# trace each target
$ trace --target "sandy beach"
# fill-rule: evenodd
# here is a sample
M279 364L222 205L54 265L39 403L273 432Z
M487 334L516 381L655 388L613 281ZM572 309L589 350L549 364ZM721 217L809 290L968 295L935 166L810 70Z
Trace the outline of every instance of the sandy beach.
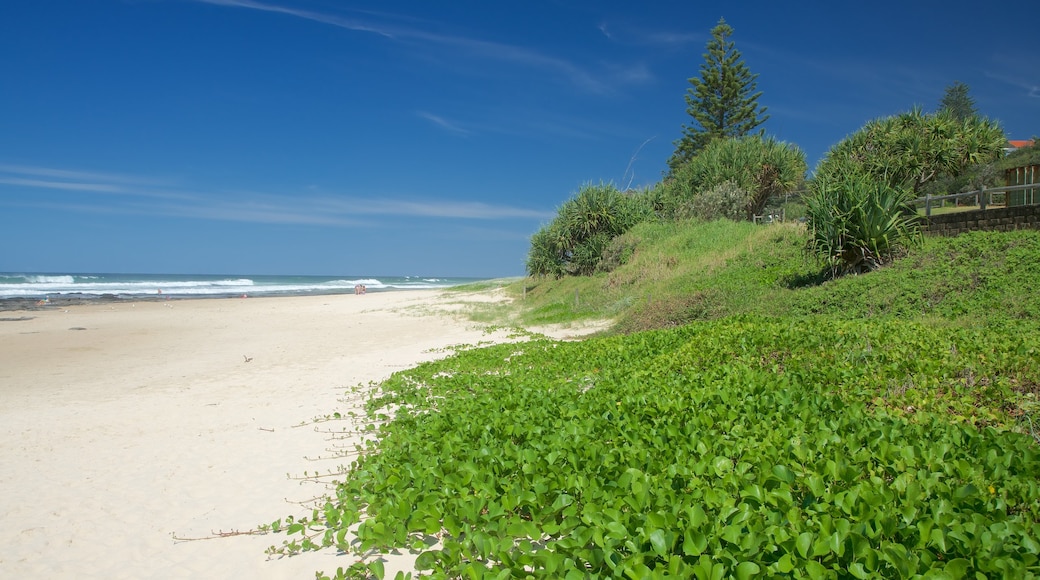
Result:
M4 313L0 326L0 456L0 576L7 578L49 577L114 578L313 578L316 569L330 573L354 560L330 551L272 560L263 551L285 535L247 536L179 542L172 537L204 537L220 531L247 530L289 514L307 513L294 503L322 494L322 487L286 477L337 466L306 459L322 455L328 443L307 421L348 406L340 400L350 387L383 379L399 369L445 354L440 347L506 339L505 333L487 336L480 327L449 314L458 297L445 298L435 290L329 296L192 300L83 305L54 310ZM388 573L401 563L388 562Z

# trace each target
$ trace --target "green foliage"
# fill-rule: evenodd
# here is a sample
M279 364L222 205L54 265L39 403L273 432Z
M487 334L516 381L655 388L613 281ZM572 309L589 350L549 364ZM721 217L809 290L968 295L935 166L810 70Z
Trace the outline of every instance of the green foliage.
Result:
M773 299L780 310L790 315L822 315L852 319L891 317L911 318L924 316L968 323L998 326L1006 319L1021 320L1040 320L1040 301L1036 297L1037 283L1040 279L1040 231L988 232L979 231L952 237L924 237L921 245L902 258L868 276L853 276L796 289ZM766 302L761 289L755 288L759 301Z
M617 331L631 332L750 312L772 315L813 314L854 318L892 316L988 319L1040 319L1040 301L1034 300L1036 280L1040 280L1040 231L974 232L951 238L925 237L903 257L867 276L844 277L823 283L819 265L805 253L806 235L800 226L789 224L760 227L723 220L709 223L685 222L644 223L619 238L632 248L626 263L608 274L579 279L527 281L526 299L519 303L521 282L514 285L520 311L513 323L536 324L567 322L590 318L615 318ZM580 307L575 305L574 294L581 293Z
M700 66L700 76L688 79L692 87L687 89L685 99L688 114L694 119L692 125L682 127L683 137L675 142L676 148L668 163L672 173L714 140L748 135L767 120L766 107L759 107L757 102L762 93L756 91L758 75L750 72L731 38L734 30L721 18L719 22L711 31L712 39L707 44L704 63Z
M710 221L722 218L734 220L740 220L746 218L746 209L749 193L732 181L725 181L692 198L691 207L694 214L699 218Z
M1004 171L998 167L1004 160L999 160L992 162L968 167L962 173L955 175L946 174L938 177L922 186L918 192L919 196L928 195L936 196L963 192L976 191L984 187L995 187L1005 185L1005 178ZM962 203L975 200L962 200Z
M906 113L868 122L865 126L830 149L815 171L815 176L832 181L843 174L854 173L867 175L894 187L908 187L916 194L929 182L945 175L957 176L972 166L995 161L1003 155L1006 137L998 124L985 118L975 117L959 120L946 111L931 115L923 113L919 108Z
M806 170L805 155L796 146L760 136L746 137L713 141L686 163L673 172L672 177L665 182L663 197L665 201L666 215L678 219L696 216L708 220L721 216L751 220L753 215L759 215L769 199L791 192L801 184ZM715 189L728 182L745 193L738 211L717 211L724 202ZM699 200L705 195L713 196L715 199ZM730 194L735 193L731 187L724 191Z
M641 224L620 238L636 245L627 263L609 274L589 281L588 287L582 289L583 303L604 305L598 316L616 319L616 331L625 333L684 324L696 320L705 320L758 308L768 309L775 293L787 292L782 281L811 266L803 252L805 240L802 227L792 224L763 227L746 222L720 220L712 222L670 222ZM535 300L548 300L557 294L557 289L547 286L528 298Z
M509 323L526 325L573 322L584 319L614 319L616 331L626 333L745 313L757 313L770 316L819 315L846 318L920 317L949 320L967 319L977 324L998 324L1003 319L1040 320L1040 301L1035 298L1040 272L1040 231L974 232L951 238L925 236L902 257L866 276L849 276L827 281L820 264L804 251L808 239L804 228L796 224L755 225L724 220L713 222L664 222L640 224L617 239L629 249L625 263L608 273L586 278L524 280L509 287L516 299L516 309ZM521 302L522 285L528 288Z
M578 193L560 208L555 219L540 229L532 238L526 265L529 274L535 276L561 277L565 275L589 275L595 271L607 246L614 237L626 231L634 225L651 217L652 209L644 195L622 193L613 184L602 184L597 185L587 184L581 187Z
M820 283L804 256L805 231L797 225L758 226L722 220L714 222L643 222L615 239L625 257L613 271L590 277L524 280L529 308L546 321L623 313L622 324L684 325L676 328L563 343L532 336L526 342L473 349L396 374L376 389L357 428L375 439L356 448L357 455L326 503L306 517L280 519L270 527L289 536L277 554L332 548L354 555L414 549L419 569L435 577L632 578L676 577L1027 578L1040 575L1040 443L1036 430L1040 408L1040 302L1035 298L1040 272L1040 231L976 232L952 238L927 238L906 256L873 273ZM335 578L381 578L379 560L338 569Z
M945 88L943 97L940 102L939 110L947 112L957 121L964 121L978 116L974 100L969 94L969 86L961 81L956 81Z
M619 328L630 331L657 327L647 315L667 305L665 298L671 295L673 301L687 297L697 297L699 308L687 308L678 313L685 315L695 314L690 318L683 316L677 321L696 320L710 320L742 313L759 313L771 316L781 316L787 313L789 299L799 290L792 290L792 281L818 272L821 266L804 251L805 237L804 227L797 224L776 224L762 227L749 225L753 229L726 251L721 251L698 260L696 265L687 271L687 278L671 283L672 293L662 289L660 301L656 295L647 304L647 309L637 308L619 321ZM662 283L662 288L668 288L670 284Z
M935 115L924 114L919 108L907 113L870 122L857 132L833 147L817 167L809 196L806 200L811 249L831 266L834 273L861 272L875 268L903 250L916 236L915 212L909 204L928 183L943 183L946 187L963 186L954 181L970 168L993 162L1001 156L1006 139L998 124L979 117L958 118L946 108ZM978 172L973 179L983 184L993 176Z
M610 272L623 265L629 261L634 254L637 245L634 240L623 235L613 239L604 250L600 261L597 266L597 272Z
M813 180L810 194L805 198L807 223L809 228L809 248L830 266L833 274L860 273L875 269L893 258L918 239L917 216L912 204L913 198L910 192L897 185L892 185L857 170L845 174L821 176Z
M631 578L814 577L1029 577L1040 573L1040 449L1030 436L1014 432L1028 394L1037 390L1040 336L1029 327L945 328L901 320L873 321L741 317L652 332L565 344L541 339L470 350L393 375L367 405L367 416L380 442L365 448L329 501L309 518L290 523L288 535L315 539L287 542L284 553L335 546L351 551L419 549L418 568L439 577ZM345 545L345 531L357 522L357 546ZM440 537L440 547L430 548L429 536Z
M1034 137L1033 145L1020 148L1010 153L997 162L996 167L1001 173L1008 169L1031 165L1040 165L1040 142Z
M780 204L780 207L786 220L793 221L799 220L806 217L806 206L800 195L796 198L793 198Z

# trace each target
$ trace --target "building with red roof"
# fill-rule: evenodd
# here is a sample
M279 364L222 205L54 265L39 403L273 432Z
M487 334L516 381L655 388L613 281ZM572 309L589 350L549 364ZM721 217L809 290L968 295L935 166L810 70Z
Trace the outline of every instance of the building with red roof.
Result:
M1029 147L1034 145L1034 141L1030 139L1031 140L1008 140L1007 145L1004 149L1005 153L1009 153L1018 149L1025 147Z

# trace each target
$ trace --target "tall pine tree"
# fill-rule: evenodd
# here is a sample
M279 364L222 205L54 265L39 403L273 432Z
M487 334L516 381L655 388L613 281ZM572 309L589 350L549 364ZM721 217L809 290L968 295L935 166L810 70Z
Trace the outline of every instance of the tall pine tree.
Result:
M700 66L700 78L689 78L691 87L687 89L685 97L687 112L693 119L692 125L683 125L683 137L675 142L676 148L668 163L672 173L714 139L745 136L749 134L769 118L765 113L766 107L759 107L757 101L762 93L756 91L758 75L751 73L731 39L734 30L721 18L719 22L711 31L712 39L706 44L707 51L704 55L705 62Z
M948 111L957 121L963 121L974 118L978 115L974 100L969 94L969 89L968 85L959 81L956 81L945 88L944 95L940 102L939 111Z

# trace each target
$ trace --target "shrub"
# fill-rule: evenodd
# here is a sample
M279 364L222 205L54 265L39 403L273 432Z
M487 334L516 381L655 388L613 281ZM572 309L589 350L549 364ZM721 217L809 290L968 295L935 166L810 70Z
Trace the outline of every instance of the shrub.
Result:
M924 114L919 108L906 113L871 121L858 131L832 147L817 167L816 176L829 179L851 169L898 187L908 187L916 194L926 185L944 176L958 177L970 167L995 161L1002 156L1006 140L1003 130L994 122L979 117L957 120L948 113Z
M715 140L688 162L680 167L666 185L668 201L667 205L674 210L682 210L686 203L710 192L716 187L729 182L745 192L742 208L742 217L748 220L760 213L770 198L794 190L802 182L806 169L804 153L795 146L768 138L755 136L730 139Z
M748 193L733 181L726 181L715 186L692 199L691 206L693 213L698 217L706 221L712 221L716 219L723 218L734 220L741 220L745 215Z
M831 267L832 275L869 271L889 261L909 244L919 239L916 214L912 205L912 193L909 189L895 186L855 170L849 170L844 173L815 179L806 200L806 215L810 233L809 248Z
M919 108L906 113L869 122L861 129L833 147L817 167L806 203L811 235L810 248L831 266L832 274L866 271L880 266L918 236L912 201L921 190L941 184L949 187L965 187L971 179L965 173L972 167L991 162L1000 157L1005 141L1004 133L997 123L976 116L957 120L947 112L924 114Z
M623 233L637 223L653 217L653 210L647 194L633 194L621 192L612 184L585 184L576 195L559 208L556 218L537 232L532 238L526 265L529 274L536 276L588 275L594 273L606 247L614 237Z
M597 271L604 272L610 272L627 263L634 253L639 241L629 236L632 234L623 234L612 239L607 245L603 251L599 262L597 266Z
M564 262L560 241L559 227L554 222L544 226L532 236L531 243L526 262L526 269L531 275L548 276L559 278L565 273L563 266Z

